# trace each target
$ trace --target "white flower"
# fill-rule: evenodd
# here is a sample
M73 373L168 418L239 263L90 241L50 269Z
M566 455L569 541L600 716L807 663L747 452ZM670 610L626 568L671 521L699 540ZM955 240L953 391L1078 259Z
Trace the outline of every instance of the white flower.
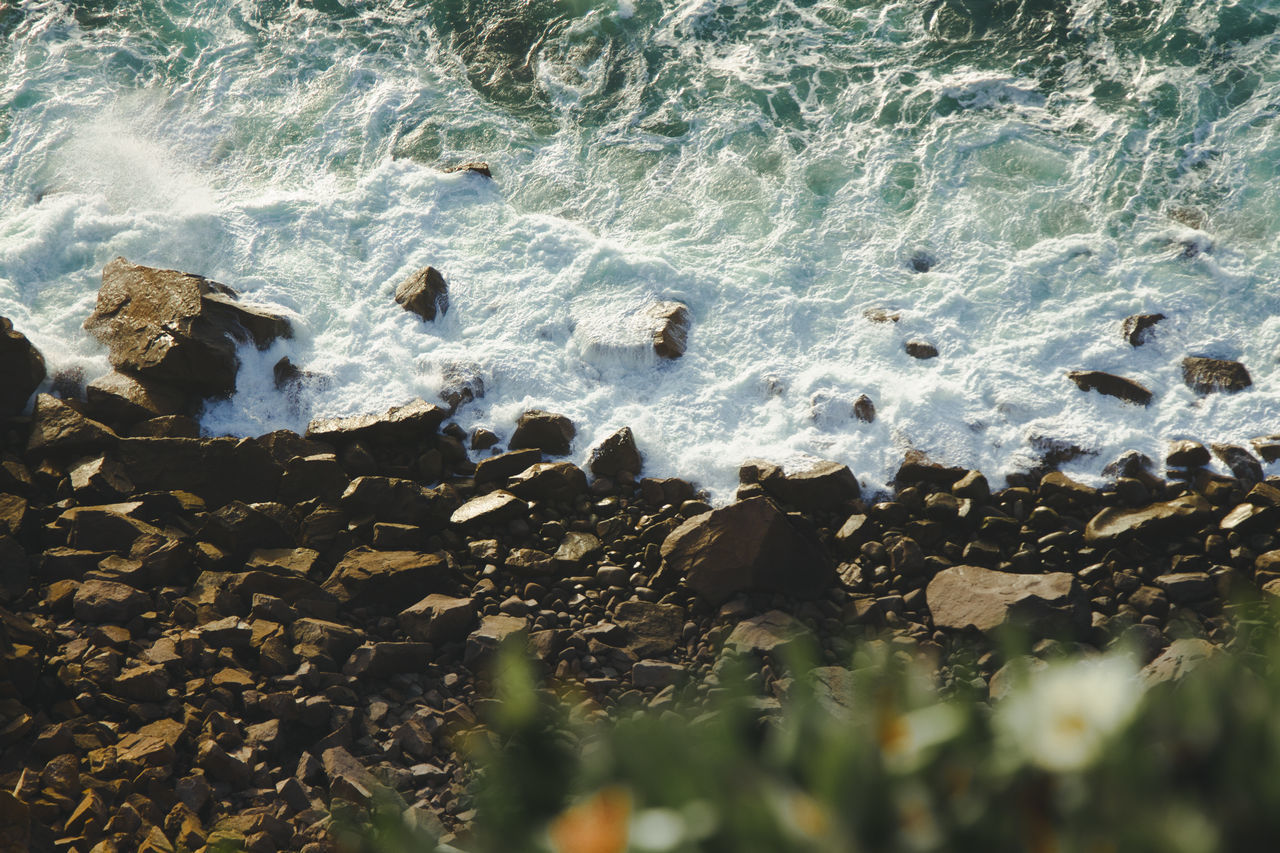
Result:
M1134 662L1128 657L1113 655L1054 664L1042 670L1028 673L1025 681L1016 685L996 708L995 723L999 735L1015 748L1022 758L1046 770L1057 772L1081 770L1091 765L1111 737L1119 732L1130 722L1140 703L1143 691Z

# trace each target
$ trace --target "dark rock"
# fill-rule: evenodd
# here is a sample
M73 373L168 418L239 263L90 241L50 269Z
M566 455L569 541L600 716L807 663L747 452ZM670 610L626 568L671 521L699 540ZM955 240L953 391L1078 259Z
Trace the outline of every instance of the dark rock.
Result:
M974 566L953 566L938 573L926 587L927 601L935 627L960 630L971 629L989 632L1011 623L1038 631L1066 629L1086 624L1088 611L1074 576L1064 573L1033 575L994 571Z
M599 554L603 548L602 542L595 535L581 532L570 531L565 536L558 549L553 556L554 561L566 575L571 574L575 571L584 568L589 560Z
M123 624L151 607L151 599L141 591L125 584L102 580L88 580L76 590L73 602L75 617L86 622L103 622Z
M1176 572L1155 577L1154 584L1164 591L1170 602L1174 604L1189 604L1207 599L1216 593L1216 584L1206 572Z
M540 550L528 548L513 549L506 557L505 566L510 572L520 577L529 578L538 578L554 575L556 571L556 565L550 554Z
M1213 443L1211 447L1213 454L1219 458L1229 469L1234 477L1246 485L1250 486L1260 483L1264 476L1261 465L1257 459L1244 448L1236 445Z
M442 386L438 396L448 405L450 411L455 411L459 406L484 397L486 387L477 365L471 364L455 363L446 365L441 370Z
M430 593L444 591L454 583L453 574L442 555L411 551L376 551L362 547L348 552L321 587L336 597L339 602L353 606L394 604L408 600L416 600Z
M979 503L984 503L990 499L991 495L989 484L984 475L977 471L968 471L951 485L951 493L960 498L970 499Z
M355 649L343 667L343 674L356 677L385 678L398 673L420 672L431 660L432 645L425 642L377 642L363 645Z
M113 683L111 692L123 698L141 702L163 702L168 698L169 678L164 666L143 664L123 670Z
M0 317L0 417L7 417L19 414L26 406L27 402L46 376L46 366L41 354L22 333L16 331L8 318Z
M912 272L921 273L929 272L933 267L937 265L937 259L930 253L923 250L919 250L912 253L907 262L907 266Z
M680 640L685 620L685 609L675 605L640 601L625 601L618 606L614 615L615 623L627 633L622 643L625 649L639 658L660 657L671 653Z
M645 319L652 322L652 337L654 350L659 357L675 360L681 357L686 351L690 320L688 307L682 303L671 301L659 301L646 307L643 312Z
M83 454L111 449L118 440L116 434L107 426L84 416L64 402L48 394L39 394L36 399L27 447L28 451L38 451L44 454L58 454L62 455Z
M491 526L505 523L528 513L528 503L513 494L499 489L479 497L473 498L460 506L450 517L450 523L465 527L474 527Z
M647 659L638 661L631 669L632 684L638 689L661 688L669 686L681 686L689 679L689 672L687 668L680 664Z
M523 617L518 617L503 615L491 615L483 618L479 627L468 636L464 653L464 663L469 665L487 660L497 648L510 638L527 634L527 620Z
M1169 501L1153 503L1147 506L1134 508L1107 507L1100 511L1088 522L1084 534L1085 542L1092 545L1130 537L1142 538L1161 535L1169 531L1193 529L1209 517L1212 509L1208 502L1200 495L1192 493Z
M474 478L477 485L494 482L502 482L542 460L542 452L536 448L510 451L486 458L477 463Z
M86 388L86 397L91 410L94 414L108 421L125 424L131 424L138 421L187 413L188 405L187 396L174 387L158 381L113 372L92 381Z
M1200 443L1189 440L1176 440L1170 442L1165 462L1168 467L1183 468L1199 468L1208 464L1210 460L1209 451Z
M401 629L411 638L425 642L440 643L463 639L472 629L478 617L474 601L469 598L456 598L439 594L433 594L400 612L398 618Z
M937 348L932 344L926 341L916 340L910 340L905 343L904 348L908 355L914 358L924 360L936 358L939 354Z
M251 342L261 350L277 338L293 335L286 319L239 303L232 289L197 275L139 266L118 257L104 266L103 281L94 311L84 326L109 348L113 368L175 386L186 392L203 396L223 396L233 392L239 363L235 352L237 342Z
M376 476L364 476L353 479L341 498L342 507L354 518L370 518L389 523L424 525L442 525L458 507L458 499L455 491L448 485L428 489L411 480Z
M1134 348L1147 342L1150 338L1150 330L1158 323L1166 318L1161 312L1153 314L1137 314L1126 317L1122 323L1121 334Z
M305 438L337 445L357 440L366 441L373 445L417 442L434 434L447 415L445 409L417 399L403 406L393 407L381 415L363 415L313 420L308 427Z
M282 473L281 467L266 450L251 439L215 438L190 439L184 438L132 438L121 440L116 455L138 491L187 491L200 496L213 508L237 499L249 503L275 499Z
M135 424L128 432L129 437L146 438L199 438L201 433L199 425L190 417L183 415L176 415L148 419Z
M1269 505L1259 505L1249 502L1238 504L1219 521L1219 529L1229 532L1233 531L1241 535L1251 535L1255 533L1275 530L1277 522L1280 522L1280 508Z
M232 500L209 515L199 534L201 540L213 543L226 552L242 559L255 549L287 549L294 545L294 535L275 516L237 500Z
M805 469L787 474L773 466L759 481L768 493L781 502L804 511L836 510L860 497L860 488L856 478L847 466L831 461L821 461Z
M554 456L568 455L572 441L576 433L576 429L568 417L539 410L530 410L521 415L509 444L511 450L535 448Z
M498 436L490 430L483 428L476 428L472 433L470 437L470 448L473 450L486 450L499 444L500 440Z
M642 469L642 458L636 445L632 431L629 427L624 426L603 441L591 450L588 466L592 473L598 476L616 477L622 470L637 476Z
M873 401L865 394L861 394L855 401L853 407L853 414L859 420L866 423L870 423L874 422L876 415L876 410Z
M913 449L905 454L904 459L895 476L894 482L900 487L918 483L925 483L950 486L970 472L963 468L947 466L932 461L924 454Z
M290 628L294 642L313 646L321 650L336 661L345 661L364 640L364 633L342 624L318 618L304 617L294 621Z
M460 172L477 174L486 178L493 179L489 165L485 162L481 161L472 161L444 168L441 171L445 173L453 173Z
M741 591L781 592L798 597L815 596L832 587L836 581L834 569L817 541L799 531L768 498L752 498L690 518L669 534L661 546L662 564L661 574L673 580L682 576L691 590L712 603L719 604Z
M427 266L415 272L397 286L394 300L406 310L416 314L426 321L434 321L438 314L442 316L447 313L449 303L447 285L441 273L433 267Z
M1201 395L1218 391L1235 392L1250 386L1252 381L1248 371L1243 364L1233 361L1202 357L1186 357L1182 363L1184 383Z
M84 503L95 503L100 500L111 501L123 499L134 491L134 487L121 464L101 455L75 465L68 473L72 488L78 500Z
M1067 374L1069 379L1084 391L1095 390L1101 394L1114 397L1136 405L1147 406L1152 398L1152 393L1140 384L1131 380L1100 371L1072 371Z
M332 502L337 502L350 486L351 481L333 454L323 453L307 456L296 456L287 461L280 485L279 496L281 501L288 504L296 504L314 498Z
M586 475L576 466L566 461L556 463L536 463L510 479L507 487L511 493L523 499L553 502L569 502L587 491Z

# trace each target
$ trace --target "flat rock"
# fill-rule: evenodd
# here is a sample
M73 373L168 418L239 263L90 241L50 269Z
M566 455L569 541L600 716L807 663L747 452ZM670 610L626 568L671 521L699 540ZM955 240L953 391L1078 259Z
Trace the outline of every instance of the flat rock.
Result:
M111 365L118 370L173 385L188 393L209 396L229 395L234 389L239 363L236 353L237 343L252 343L261 350L277 338L293 336L289 322L282 317L239 303L232 289L198 275L132 264L118 257L105 266L95 309L83 327L108 346Z
M416 399L407 404L391 408L381 415L370 414L345 417L315 419L308 425L305 438L331 443L335 445L359 439L373 443L402 443L420 440L434 434L447 415L447 411L441 407L428 403L421 399Z
M685 620L685 610L677 605L640 601L627 601L618 605L614 615L614 622L628 633L622 643L624 648L639 658L661 657L671 653L680 641Z
M8 318L0 316L0 417L16 416L24 409L31 396L46 377L46 366L41 354L22 333L15 330L12 323Z
M440 592L452 584L453 574L442 555L415 551L376 551L361 546L347 553L322 585L323 590L333 595L339 602L355 606L379 604L393 604L407 600L415 600L433 592Z
M685 683L689 677L689 670L684 665L656 660L647 659L641 660L634 664L631 671L632 683L637 689L656 688L661 688L669 686L679 686Z
M39 394L36 399L27 447L28 451L36 451L66 455L83 454L110 449L116 445L119 437L106 425L86 417L61 400L48 394Z
M345 661L350 655L364 640L363 632L340 623L316 618L304 617L294 621L290 629L295 643L313 645L322 650L337 662Z
M819 461L804 469L788 473L775 469L760 481L767 492L781 502L804 511L837 510L861 496L858 481L847 466L833 461Z
M416 314L424 320L431 321L447 313L449 302L447 285L442 274L435 267L427 266L416 271L397 286L395 293L395 301L407 311Z
M807 628L801 622L791 615L779 610L773 610L744 620L736 625L724 643L725 649L740 654L773 654L808 633Z
M1206 640L1198 638L1184 638L1176 640L1140 672L1139 677L1143 684L1148 688L1160 683L1180 681L1186 674L1222 654L1221 650Z
M536 463L509 479L508 490L519 497L528 500L568 502L586 493L587 487L586 475L574 464L567 462L554 462L550 463Z
M1251 445L1264 462L1269 463L1280 460L1280 434L1270 434L1272 435L1261 436L1250 440Z
M1182 371L1185 384L1197 393L1202 395L1217 391L1232 392L1240 391L1252 384L1250 374L1243 364L1235 361L1195 356L1185 358L1182 363Z
M574 531L567 532L559 547L553 556L553 560L565 574L570 574L579 569L584 568L589 560L599 554L603 548L603 544L599 538L592 534Z
M904 455L904 459L895 476L894 481L899 487L919 483L927 483L949 486L965 477L968 473L967 469L942 464L931 460L921 451L911 450Z
M1117 398L1136 405L1147 406L1153 397L1151 391L1133 380L1100 371L1070 371L1066 376L1083 391L1096 391L1101 394Z
M495 651L509 638L527 633L527 620L522 617L502 615L491 615L483 618L478 628L468 635L464 655L464 662L468 664L485 659Z
M484 495L473 498L460 506L449 518L451 524L467 527L479 527L503 524L528 513L528 505L526 501L509 492L499 489Z
M495 482L502 482L534 465L542 461L542 452L535 448L510 451L485 458L477 462L474 478L477 485Z
M464 639L478 620L475 602L470 598L457 598L441 594L431 594L399 613L398 620L401 628L410 638L427 642L438 643Z
M755 497L690 518L669 534L661 546L662 566L660 575L673 579L683 577L690 589L713 604L720 604L737 593L750 591L777 592L799 597L812 597L830 589L837 581L833 566L816 539L801 531L767 498Z
M1155 586L1163 590L1172 604L1187 604L1205 600L1214 595L1217 591L1216 584L1207 572L1175 572L1156 577L1153 582Z
M403 811L404 803L395 791L382 783L349 752L343 747L331 747L322 753L321 762L328 781L330 796L342 798L366 807L378 802L389 802L395 804Z
M77 619L87 622L105 622L119 624L127 622L151 607L151 598L134 587L121 583L96 579L87 581L78 588L73 599L73 610Z
M90 382L86 387L86 397L91 410L97 415L107 420L126 424L158 417L186 414L189 406L186 395L174 387L161 382L117 372L112 372Z
M1189 531L1209 517L1212 511L1210 504L1200 495L1193 493L1165 502L1159 502L1136 508L1108 507L1096 514L1087 524L1084 534L1085 541L1089 544L1100 544L1126 537L1140 538L1161 534L1174 528Z
M590 452L588 466L592 473L598 476L616 477L620 473L625 471L637 476L642 469L642 458L637 447L632 430L628 427L624 426L594 447Z
M988 632L1010 624L1030 625L1037 628L1068 627L1087 617L1087 609L1083 607L1080 588L1073 575L1061 572L1042 575L1019 574L963 565L947 568L935 575L926 588L926 598L935 627L960 630L971 629Z

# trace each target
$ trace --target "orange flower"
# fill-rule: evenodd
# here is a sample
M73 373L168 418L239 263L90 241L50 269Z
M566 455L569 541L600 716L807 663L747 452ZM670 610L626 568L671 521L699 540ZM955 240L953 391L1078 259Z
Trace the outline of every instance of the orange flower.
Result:
M549 833L553 848L558 853L624 853L627 848L631 801L629 794L621 787L610 787L565 810L551 824Z

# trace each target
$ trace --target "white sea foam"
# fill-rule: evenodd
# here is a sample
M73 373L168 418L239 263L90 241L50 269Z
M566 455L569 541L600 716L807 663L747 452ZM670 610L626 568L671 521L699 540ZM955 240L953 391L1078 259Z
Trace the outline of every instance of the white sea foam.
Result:
M1052 83L1035 66L968 55L949 65L927 58L934 46L912 4L687 3L616 3L551 26L547 42L530 44L529 104L469 77L466 42L406 5L366 3L350 22L295 8L266 19L258 6L198 7L167 37L114 25L82 25L59 4L23 5L0 59L0 309L42 348L53 370L106 371L105 353L79 327L92 308L102 265L113 256L206 274L292 316L298 336L263 353L245 352L237 395L208 407L202 424L209 433L253 434L280 427L302 429L311 416L371 411L438 393L447 365L477 367L486 396L458 411L458 422L507 434L523 409L562 410L580 426L574 459L621 424L633 427L651 475L687 475L726 501L742 458L760 455L797 466L812 456L846 461L870 488L883 487L908 447L998 476L1034 465L1045 440L1088 450L1067 469L1088 480L1128 448L1158 458L1167 437L1240 442L1280 429L1279 292L1280 139L1275 122L1280 43L1270 29L1235 38L1226 71L1140 56L1110 28L1107 3L1080 3L1067 23L1090 47L1056 66ZM653 355L636 313L660 298L687 302L693 319L687 355L671 363ZM1198 397L1180 381L1180 360L1190 353L1240 358L1255 380L1245 393ZM391 300L395 283L428 262L446 273L450 313L426 324ZM1068 369L1108 370L1138 380L1156 394L1146 409L1074 388ZM321 377L294 403L273 388L270 367L282 355ZM1166 313L1149 344L1133 349L1118 334L1122 317L1146 310ZM489 160L496 180L436 168L475 157ZM940 357L917 362L902 347L915 338L933 342ZM851 403L864 393L875 402L875 422L853 418ZM898 323L871 323L862 312L878 308L899 314ZM1199 25L1217 20L1204 4L1192 4ZM937 264L926 273L910 269L920 254Z

